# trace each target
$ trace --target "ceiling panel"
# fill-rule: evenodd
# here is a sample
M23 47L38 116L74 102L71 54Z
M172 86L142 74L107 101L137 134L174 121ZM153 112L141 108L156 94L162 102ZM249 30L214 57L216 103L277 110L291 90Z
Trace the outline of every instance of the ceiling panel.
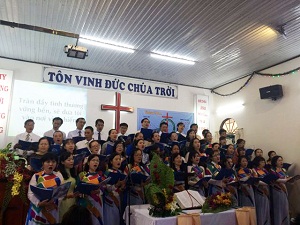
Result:
M79 41L78 45L87 47L90 55L84 60L68 58L63 51L63 47L68 44L75 44L77 39L6 26L0 26L0 56L9 58L84 70L159 81L191 86L202 87L211 89L244 76L256 70L262 69L294 57L300 55L300 2L295 0L276 0L268 1L254 0L250 1L242 0L143 0L125 0L121 1L109 0L47 0L0 0L0 20L42 27L69 32L81 35L133 45L136 50L133 54L119 52L85 44ZM151 51L156 51L179 55L195 59L196 63L192 65L181 64L150 58ZM274 29L283 24L286 32L286 39Z

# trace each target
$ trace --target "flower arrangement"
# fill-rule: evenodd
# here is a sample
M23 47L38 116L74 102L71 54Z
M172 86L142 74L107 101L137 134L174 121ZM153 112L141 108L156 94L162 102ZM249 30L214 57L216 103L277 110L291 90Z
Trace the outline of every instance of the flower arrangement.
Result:
M0 179L7 181L3 200L0 215L0 219L2 219L4 213L13 197L18 195L24 203L28 204L27 195L28 184L31 178L32 174L25 166L27 162L24 158L17 156L14 151L11 150L11 142L4 149L0 149Z
M162 162L157 154L154 155L151 161L150 169L151 183L145 186L145 195L150 205L149 211L149 215L156 217L165 217L178 215L181 210L177 204L174 198L173 190L174 184L174 173L172 169Z
M230 192L228 193L217 193L210 196L206 198L204 205L203 203L202 212L205 213L216 213L230 209L234 204L234 199L231 193Z

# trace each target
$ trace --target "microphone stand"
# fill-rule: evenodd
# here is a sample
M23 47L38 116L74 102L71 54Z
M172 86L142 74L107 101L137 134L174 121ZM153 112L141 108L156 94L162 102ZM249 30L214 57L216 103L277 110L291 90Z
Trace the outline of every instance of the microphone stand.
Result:
M127 204L128 210L127 214L128 220L128 224L125 225L130 225L131 223L131 214L132 216L131 209L131 201L130 203L131 197L130 198L131 192L132 183L131 176L131 170L130 167L128 173L127 186L128 200ZM126 220L125 222L127 222Z
M130 158L128 157L126 158L127 162L128 172L126 185L126 189L128 196L128 197L126 196L127 205L128 209L127 215L128 219L128 224L127 223L126 217L125 216L125 221L126 225L129 225L130 225L131 219L131 215L132 215L131 211L131 207L130 198L132 182L131 177L131 168L129 166L129 160ZM122 141L125 146L126 144L126 142L122 136L119 136L119 140L121 140ZM126 207L124 208L126 209ZM126 214L126 210L125 211Z
M127 213L128 218L128 222L129 224L127 225L130 225L131 221L131 214L132 216L131 209L131 201L130 203L131 198L130 196L133 185L133 183L131 177L131 173L132 173L129 169L127 182L128 186L127 184L128 188L128 195L129 193L128 200L128 215Z
M189 167L187 163L185 163L184 168L184 172L185 186L185 190L188 190L189 185L188 183L189 177L191 177L195 175L194 173L188 171L188 167Z

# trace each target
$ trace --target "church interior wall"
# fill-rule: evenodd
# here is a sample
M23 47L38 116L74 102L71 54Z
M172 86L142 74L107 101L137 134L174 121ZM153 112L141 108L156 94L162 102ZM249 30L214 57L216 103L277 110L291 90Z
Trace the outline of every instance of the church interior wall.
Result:
M211 116L215 119L214 127L211 127L212 130L218 130L221 123L225 118L234 118L239 128L243 128L243 134L246 141L246 147L253 147L263 149L265 158L267 158L267 152L273 150L284 157L284 161L295 164L291 169L299 174L300 170L298 161L300 155L299 150L300 140L298 137L299 133L300 121L299 117L300 111L299 103L300 101L300 71L296 73L280 77L264 77L256 75L253 78L241 91L234 95L226 97L215 95L213 97L215 105L211 110ZM260 99L259 88L277 84L282 85L283 91L283 97L274 101L270 99ZM260 72L275 74L292 70L299 67L300 63L300 57ZM243 101L244 107L241 111L236 111L232 108L232 112L228 112L222 115L217 115L216 110L220 107L235 103ZM248 77L215 90L222 94L226 94L235 91L245 83Z

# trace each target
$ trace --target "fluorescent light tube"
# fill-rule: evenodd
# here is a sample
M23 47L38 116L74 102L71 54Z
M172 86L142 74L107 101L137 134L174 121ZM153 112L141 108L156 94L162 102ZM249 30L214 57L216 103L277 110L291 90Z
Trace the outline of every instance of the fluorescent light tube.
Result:
M170 61L175 62L187 64L192 65L196 64L195 63L195 61L188 59L181 58L176 56L172 56L158 53L151 53L150 56L156 58Z
M80 42L84 43L101 47L110 49L115 50L121 51L129 53L134 53L135 49L134 51L133 46L128 46L121 44L110 42L106 42L95 39L91 39L83 36L84 37L80 37L79 40Z

